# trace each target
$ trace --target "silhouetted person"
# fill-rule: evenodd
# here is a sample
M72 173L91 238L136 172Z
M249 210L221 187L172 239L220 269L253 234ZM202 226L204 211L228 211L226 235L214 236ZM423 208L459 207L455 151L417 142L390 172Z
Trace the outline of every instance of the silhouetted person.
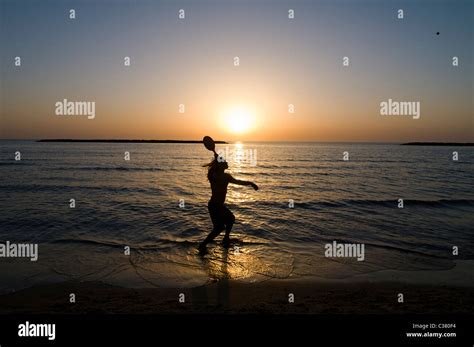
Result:
M230 183L247 186L251 186L256 190L258 190L258 186L254 183L249 181L237 180L229 174L224 172L228 167L227 162L223 160L219 161L216 154L214 159L211 163L204 165L208 167L208 172L207 177L211 185L212 195L208 203L208 209L213 225L213 229L202 243L198 247L201 253L206 250L206 245L210 242L225 229L225 235L223 239L223 243L224 247L228 248L230 243L229 235L236 218L231 211L224 205L226 197L228 184Z

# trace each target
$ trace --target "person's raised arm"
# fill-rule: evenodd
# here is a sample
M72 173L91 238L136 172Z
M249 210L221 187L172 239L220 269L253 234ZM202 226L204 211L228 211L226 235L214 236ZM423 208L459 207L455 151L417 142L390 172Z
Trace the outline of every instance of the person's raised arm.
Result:
M240 180L236 179L232 176L229 174L227 174L227 175L229 182L237 185L247 186L251 186L256 190L258 190L258 186L254 183L250 181Z

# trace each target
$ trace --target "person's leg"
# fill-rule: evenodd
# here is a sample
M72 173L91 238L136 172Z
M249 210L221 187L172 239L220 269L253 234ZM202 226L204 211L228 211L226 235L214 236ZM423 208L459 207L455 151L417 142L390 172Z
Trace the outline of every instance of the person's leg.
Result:
M219 226L214 226L213 230L210 232L204 241L202 241L199 247L201 250L201 248L205 248L208 243L210 242L221 233L224 228L223 224Z
M208 235L205 240L201 242L198 248L201 252L204 251L208 243L210 242L217 236L221 233L224 228L222 208L221 206L209 203L208 206L209 213L213 224L213 229Z
M235 222L235 217L231 211L226 208L225 231L225 235L223 240L223 244L225 248L229 247L230 243L230 233Z

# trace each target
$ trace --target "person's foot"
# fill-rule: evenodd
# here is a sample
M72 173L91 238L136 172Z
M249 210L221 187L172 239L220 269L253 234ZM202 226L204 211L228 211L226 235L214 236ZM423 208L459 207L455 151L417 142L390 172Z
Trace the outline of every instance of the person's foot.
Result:
M225 248L229 248L230 244L230 238L228 237L224 237L223 241L222 242L223 247Z
M200 245L199 243L198 250L200 255L204 255L207 251L207 249L206 244L202 243Z

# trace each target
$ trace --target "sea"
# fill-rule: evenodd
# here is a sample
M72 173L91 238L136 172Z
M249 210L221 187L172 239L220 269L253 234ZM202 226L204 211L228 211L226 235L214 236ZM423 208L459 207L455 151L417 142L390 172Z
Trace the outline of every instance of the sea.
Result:
M229 166L228 172L236 178L255 182L259 187L258 192L247 186L229 185L226 204L236 217L229 249L222 247L220 235L209 247L207 254L199 255L197 247L213 227L206 207L211 194L204 165L213 158L202 144L149 143L61 143L2 140L0 144L0 242L38 244L38 261L25 258L0 258L0 292L4 293L40 284L68 281L98 281L128 287L193 287L230 279L252 283L269 280L350 280L362 274L372 274L373 278L385 271L441 271L453 269L458 261L474 259L474 147L403 146L399 144L367 143L313 143L267 142L218 144L217 150L225 155ZM327 257L326 249L335 242L339 244L364 244L363 262L354 257Z

